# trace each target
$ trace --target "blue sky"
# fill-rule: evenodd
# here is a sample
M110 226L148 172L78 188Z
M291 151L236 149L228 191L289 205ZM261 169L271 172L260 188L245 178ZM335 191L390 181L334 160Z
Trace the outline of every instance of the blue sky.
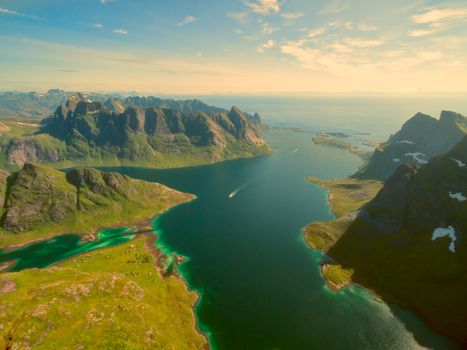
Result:
M370 0L197 0L0 0L0 90L26 90L59 87L67 89L172 93L217 93L374 92L467 91L467 1L394 0L390 1Z

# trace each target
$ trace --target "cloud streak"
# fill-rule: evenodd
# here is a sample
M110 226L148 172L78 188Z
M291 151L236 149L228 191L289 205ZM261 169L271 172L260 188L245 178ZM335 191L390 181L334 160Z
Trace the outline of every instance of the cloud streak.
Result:
M467 18L467 8L435 8L433 9L429 9L422 13L412 16L412 21L417 24L426 24L440 22L450 20L456 20L464 18Z
M281 9L280 5L278 1L279 0L259 0L256 2L245 2L245 6L251 11L264 16L275 13L279 13Z
M22 13L12 10L5 8L1 8L0 6L0 14L10 15L20 17L36 20L40 21L44 21L44 18L39 17Z
M349 4L345 1L341 0L332 0L318 13L321 14L333 14L337 13L342 12L349 8Z
M275 46L275 42L273 40L269 40L257 48L257 52L262 53L267 49L273 48Z
M111 32L121 35L128 35L128 31L126 29L122 28L118 28L116 29L115 29Z
M187 25L193 23L197 22L199 18L189 15L185 17L184 16L183 20L178 23L179 26Z

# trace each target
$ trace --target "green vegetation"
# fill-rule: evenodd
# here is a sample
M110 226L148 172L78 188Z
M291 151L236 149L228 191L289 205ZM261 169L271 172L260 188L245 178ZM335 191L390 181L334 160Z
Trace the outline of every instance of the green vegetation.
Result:
M324 133L319 133L313 137L313 142L318 145L322 145L342 149L360 157L365 160L372 154L362 150L357 146L351 143L346 142L329 136L334 135L339 136L339 134L333 133L328 134Z
M26 163L22 170L7 178L3 176L4 201L0 233L0 247L22 244L28 241L47 238L62 233L95 233L97 229L104 226L127 225L135 224L148 219L166 210L174 205L193 199L192 195L179 192L162 185L133 179L117 173L103 172L88 168L78 168L66 173L42 166Z
M382 182L374 180L340 179L334 179L330 181L321 180L310 176L307 180L320 186L329 191L329 198L331 209L336 219L325 222L314 222L308 225L304 229L304 234L306 242L313 248L323 251L327 251L340 237L349 227L355 218L357 211L372 199L382 187Z
M13 273L0 274L0 347L4 349L197 349L207 346L206 339L197 332L192 307L196 300L196 295L187 291L183 281L174 276L163 278L155 267L158 263L148 247L144 236L131 242L109 249L100 250L78 256L59 265L45 269L34 269Z
M10 171L27 162L33 161L59 168L79 165L98 166L135 165L162 168L201 165L238 158L243 158L267 154L271 151L262 138L262 125L259 115L249 115L234 107L229 112L202 104L198 101L180 101L174 105L191 111L188 112L174 109L166 109L158 107L126 107L123 101L114 99L107 101L105 105L99 102L92 102L85 94L69 97L65 105L60 105L54 114L45 119L35 134L6 139L0 153L0 160ZM133 98L132 103L155 103L159 100ZM209 111L203 112L189 110L194 107Z
M341 286L348 278L372 289L385 300L415 311L427 321L436 330L457 340L463 347L467 346L465 327L467 323L467 307L464 300L467 290L467 249L464 236L467 229L467 202L450 197L452 193L464 194L467 187L466 167L467 161L467 135L447 154L433 158L424 166L408 164L401 165L378 192L382 183L375 181L362 181L354 179L334 180L328 183L315 179L309 179L331 191L332 197L330 202L338 219L328 222L311 223L304 231L305 238L310 246L323 250L335 261L323 269L323 275L331 286ZM446 228L450 226L457 236L454 241L447 237L433 241L433 231L438 228ZM360 214L356 215L351 212L360 207ZM358 194L362 189L365 195Z
M360 180L351 178L341 179L335 179L328 181L321 180L313 177L308 177L307 180L320 186L329 191L329 199L333 214L339 217L358 210L375 196L383 186L383 182L376 180Z
M5 148L9 143L12 139L24 136L32 135L38 130L39 126L39 121L33 120L24 119L4 118L0 118L0 167L3 169L14 169L17 167L11 166L3 155Z
M348 285L352 282L352 276L355 270L351 269L344 269L341 265L337 264L322 264L321 269L322 273L330 289L336 291Z

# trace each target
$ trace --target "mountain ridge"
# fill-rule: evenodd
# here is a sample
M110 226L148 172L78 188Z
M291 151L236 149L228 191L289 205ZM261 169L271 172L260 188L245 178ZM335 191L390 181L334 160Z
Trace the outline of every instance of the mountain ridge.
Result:
M327 242L323 248L339 269L352 275L351 279L373 290L387 301L415 311L436 330L453 338L463 346L467 346L465 327L467 323L467 308L464 301L467 290L467 137L464 136L449 152L432 158L425 164L401 164L376 195L355 214L347 213L328 223L315 223L306 228L305 237L311 246L321 242Z
M375 150L365 166L353 176L362 179L377 179L384 180L388 178L397 168L401 163L416 164L425 164L434 156L443 154L447 152L458 143L467 132L467 118L457 113L449 111L442 111L438 120L428 115L419 112L403 124L400 130L393 135L391 135L387 141Z
M211 106L197 99L187 100L164 99L153 96L140 96L132 95L127 97L117 94L90 92L89 93L73 91L66 91L58 89L51 89L44 93L32 92L20 92L8 91L0 95L0 115L11 118L41 119L53 114L58 105L65 103L71 97L79 95L86 97L93 101L97 101L104 103L110 100L119 100L126 107L130 106L149 107L162 107L170 109L176 109L185 112L201 111L206 112L227 112L222 108Z
M115 110L110 109L103 102L93 101L85 95L74 95L58 107L53 115L43 120L40 129L33 135L14 138L4 147L3 154L9 163L20 166L28 161L48 163L57 163L83 161L85 165L94 164L140 164L164 167L166 161L182 165L192 165L215 162L221 160L252 156L268 153L268 148L262 137L262 126L260 117L256 114L252 116L234 107L228 112L187 112L159 107L141 107L131 106L123 108L121 100L114 99L105 101Z

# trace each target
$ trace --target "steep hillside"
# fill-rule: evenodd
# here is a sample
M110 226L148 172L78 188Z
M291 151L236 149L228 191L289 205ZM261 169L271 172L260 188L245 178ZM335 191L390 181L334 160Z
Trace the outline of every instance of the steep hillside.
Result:
M367 165L355 175L355 177L365 179L387 179L397 169L400 164L414 164L421 165L425 164L434 156L446 153L457 143L458 143L467 132L467 118L454 112L442 111L439 121L425 114L419 113L407 121L397 133L391 136L387 142L378 147L368 161Z
M4 175L0 176L2 192L2 214L0 222L0 247L8 244L25 242L32 239L44 238L58 233L73 232L87 233L99 227L121 223L130 224L146 219L178 203L190 200L193 196L176 191L162 185L133 179L117 173L103 172L89 168L77 168L66 173L42 166L30 163L26 163L21 170L9 176Z
M93 102L80 96L71 96L65 104L59 106L53 115L43 121L41 128L33 135L14 138L3 148L3 155L9 164L21 165L29 161L48 163L53 163L57 166L80 164L104 165L129 164L162 167L182 166L209 163L227 159L265 154L269 150L262 138L262 129L259 117L246 114L234 107L226 113L185 112L157 107L153 108L128 107L123 110L123 105L116 99L107 101L106 105L112 109L99 102Z
M450 151L444 155L434 157L425 165L402 164L387 181L381 190L360 212L356 219L341 227L342 231L333 238L338 240L326 246L328 254L347 271L353 271L352 280L369 287L389 301L400 304L419 313L429 324L439 331L452 337L467 347L467 335L465 326L467 322L467 306L464 299L467 294L467 135L462 140ZM313 230L308 235L323 235L327 230Z

